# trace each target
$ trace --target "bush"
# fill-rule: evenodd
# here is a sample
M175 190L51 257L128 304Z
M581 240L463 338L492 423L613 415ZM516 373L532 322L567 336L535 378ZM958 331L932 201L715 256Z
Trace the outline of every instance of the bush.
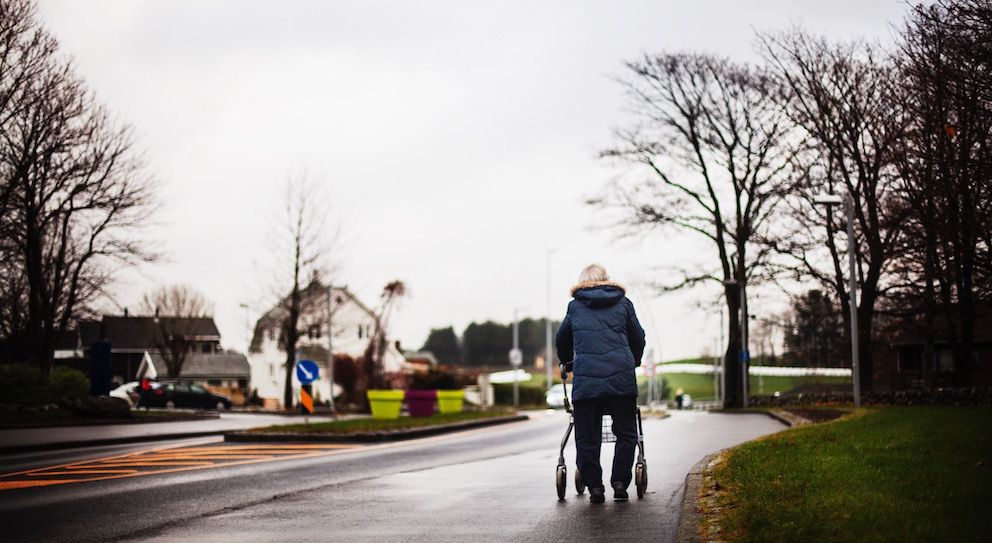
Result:
M69 400L81 400L89 396L90 385L89 380L81 371L66 367L60 366L54 368L51 377L49 385L49 394L52 399L64 401Z
M445 366L438 367L429 369L427 372L419 372L414 374L411 379L409 387L412 390L457 390L462 388L467 384L471 384L471 379Z
M14 364L10 365L0 365L0 403L10 405L35 406L49 403L51 395L46 384L43 379L40 371L37 367L24 364Z
M122 399L113 397L90 397L83 400L79 400L77 405L73 407L73 414L80 417L99 418L129 418L131 415L131 410L128 402Z
M532 406L536 405L545 406L546 402L545 392L544 388L525 386L521 383L519 387L519 403L523 406ZM494 400L497 405L513 405L513 383L499 383L492 385L494 390Z

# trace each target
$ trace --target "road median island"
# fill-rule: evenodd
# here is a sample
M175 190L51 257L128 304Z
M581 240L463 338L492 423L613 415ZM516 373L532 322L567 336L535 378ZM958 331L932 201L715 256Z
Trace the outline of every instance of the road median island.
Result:
M277 425L225 433L224 438L226 442L302 442L329 443L382 442L409 439L527 420L529 416L506 410L468 411L458 413L442 414L424 418L403 417L392 420L383 420L364 418L307 424Z
M992 497L992 409L985 407L890 407L857 410L827 424L806 424L723 451L707 465L694 495L685 498L695 502L701 514L695 523L697 537L679 540L769 541L978 541L992 533L992 517L987 516L987 505ZM803 411L804 418L815 420L821 414Z

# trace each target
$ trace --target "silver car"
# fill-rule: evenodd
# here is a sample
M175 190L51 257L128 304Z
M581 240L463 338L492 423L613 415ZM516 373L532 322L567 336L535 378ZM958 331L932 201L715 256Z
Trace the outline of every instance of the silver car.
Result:
M552 387L550 391L546 392L546 402L549 408L564 408L565 402L564 404L565 393L561 385L556 385ZM565 387L567 390L569 401L571 401L572 391L572 384L566 384Z

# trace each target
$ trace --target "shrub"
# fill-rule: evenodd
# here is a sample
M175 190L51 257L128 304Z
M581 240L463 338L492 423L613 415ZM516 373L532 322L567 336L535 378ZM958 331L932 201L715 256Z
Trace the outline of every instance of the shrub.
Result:
M442 366L435 368L431 368L426 372L417 372L412 376L409 387L412 390L456 390L461 388L459 381L459 377L454 371Z
M49 402L50 396L48 388L42 377L40 370L34 366L23 364L13 364L9 365L0 365L0 403L11 405L34 406Z
M89 397L83 400L78 401L78 405L73 408L73 412L76 416L96 418L129 418L131 415L131 410L129 404L123 399L112 397Z
M519 385L519 401L520 405L531 406L538 405L542 406L546 405L545 389L541 388L528 386ZM513 383L498 383L493 385L494 393L494 400L496 404L505 405L513 405Z
M54 368L50 379L49 388L50 397L55 400L81 400L88 397L90 386L89 379L81 371L66 367L60 366Z

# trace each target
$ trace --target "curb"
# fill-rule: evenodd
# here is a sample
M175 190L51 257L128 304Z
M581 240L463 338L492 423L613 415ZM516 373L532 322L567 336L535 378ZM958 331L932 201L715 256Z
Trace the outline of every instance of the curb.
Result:
M0 447L0 455L15 454L29 452L41 452L76 448L158 441L214 436L224 434L227 430L208 431L134 436L89 440L82 440Z
M404 440L430 436L489 426L529 420L529 416L521 414L442 425L427 426L402 430L358 433L337 435L329 434L281 433L254 433L242 431L224 433L224 442L293 442L316 443L366 443Z
M679 543L701 543L698 529L701 519L701 515L698 505L698 496L703 479L704 472L710 463L719 453L715 453L705 457L694 465L686 477L684 485L680 515L675 540Z

